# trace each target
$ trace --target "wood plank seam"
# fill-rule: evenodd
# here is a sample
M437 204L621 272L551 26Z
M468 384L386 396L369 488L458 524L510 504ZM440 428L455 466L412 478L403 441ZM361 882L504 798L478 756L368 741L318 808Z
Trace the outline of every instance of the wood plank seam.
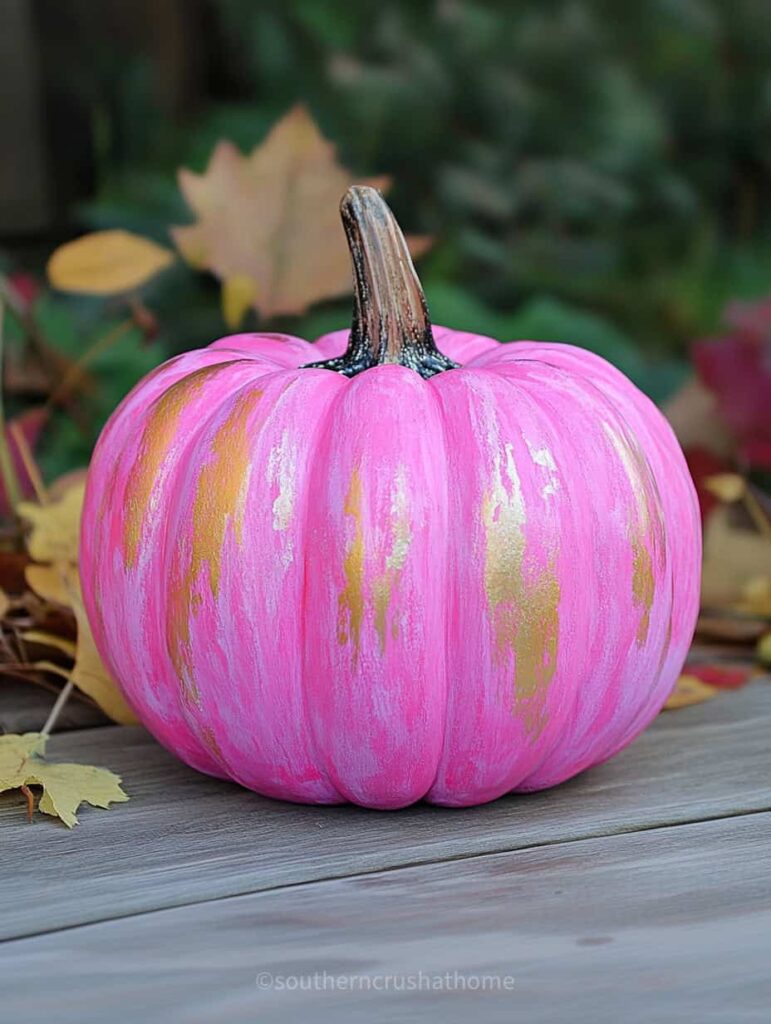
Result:
M112 921L133 919L186 907L199 906L250 896L273 894L344 880L350 880L460 862L464 863L499 855L515 856L553 847L570 847L579 844L639 833L647 833L719 821L753 817L771 812L771 805L765 808L695 818L667 824L653 824L641 827L623 828L609 832L598 832L568 839L551 839L514 848L501 847L468 853L419 860L347 873L335 873L306 880L266 886L208 898L174 902L163 906L101 918L62 927L32 931L23 935L0 938L0 946L22 942L42 936L75 931Z

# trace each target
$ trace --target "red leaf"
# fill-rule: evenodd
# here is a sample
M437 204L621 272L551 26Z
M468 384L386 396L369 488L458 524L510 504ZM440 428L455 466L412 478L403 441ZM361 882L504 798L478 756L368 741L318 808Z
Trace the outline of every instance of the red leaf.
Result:
M48 410L42 406L37 406L29 409L13 419L6 427L6 432L16 472L24 498L34 496L34 490L19 450L17 442L9 426L13 424L19 428L30 450L34 450L43 427L48 418ZM10 510L4 485L0 478L0 514L7 514Z
M712 476L731 470L731 464L726 460L720 458L704 448L698 447L685 448L686 460L696 488L702 516L702 523L704 523L715 506L719 504L718 498L705 485L705 480Z
M736 689L746 684L751 676L751 670L746 668L726 667L713 664L688 664L687 673L696 677L703 682L716 687L727 689Z
M771 299L752 304L732 303L726 310L725 323L732 332L720 338L701 341L694 345L693 356L697 371L702 381L715 395L720 415L736 437L742 454L751 464L764 468L771 468Z

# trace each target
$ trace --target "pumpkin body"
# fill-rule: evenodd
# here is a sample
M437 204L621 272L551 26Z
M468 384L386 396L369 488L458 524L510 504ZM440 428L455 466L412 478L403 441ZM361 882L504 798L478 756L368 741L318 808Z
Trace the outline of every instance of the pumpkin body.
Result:
M681 669L694 629L699 594L700 528L696 496L680 448L662 414L622 374L593 354L565 345L523 342L501 345L491 339L435 328L436 342L461 368L425 380L402 365L379 365L352 378L300 365L344 352L348 331L329 335L315 344L277 335L237 335L171 360L140 384L114 413L97 444L89 474L82 529L81 566L85 602L99 651L141 720L163 744L200 771L232 779L263 794L295 801L397 808L422 798L447 806L480 803L510 791L552 786L620 751L658 714Z

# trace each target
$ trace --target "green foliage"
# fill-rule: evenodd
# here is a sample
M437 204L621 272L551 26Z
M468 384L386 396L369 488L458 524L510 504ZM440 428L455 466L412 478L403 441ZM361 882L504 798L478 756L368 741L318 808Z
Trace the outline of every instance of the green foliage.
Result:
M163 358L162 351L142 343L141 333L135 328L120 332L115 342L100 350L96 347L99 341L117 330L123 321L115 316L104 316L103 304L91 301L73 301L44 294L36 300L32 314L49 347L67 358L72 366L81 361L83 371L88 377L87 385L77 385L73 401L77 402L79 416L57 405L52 410L52 419L43 434L41 449L35 454L46 478L51 479L70 469L87 465L99 431L112 411L133 386ZM7 316L7 333L9 348L21 344L17 325Z
M769 198L762 186L771 155L771 6L748 0L658 0L636 7L603 0L569 0L523 5L479 0L364 2L296 0L220 0L210 6L222 98L209 104L191 124L167 123L152 96L150 68L144 60L115 63L109 126L99 198L84 211L91 225L124 225L162 240L167 223L187 219L172 178L179 163L202 169L217 138L229 137L246 150L261 140L270 124L296 101L309 103L324 132L338 143L344 160L363 174L386 171L395 177L394 203L405 226L437 235L444 257L443 279L496 309L511 311L533 296L545 295L601 312L652 351L681 346L715 314L678 288L690 269L701 281L717 271L704 263L703 235L714 238L713 265L725 248L758 234L769 221ZM771 255L758 264L761 288L771 279Z
M771 248L762 241L771 220L771 5L757 0L655 0L634 6L610 0L562 0L517 4L502 0L398 0L390 2L335 0L211 0L206 4L208 96L188 117L173 117L157 99L157 71L145 56L123 52L94 60L73 53L57 72L65 83L68 73L91 104L98 180L96 197L79 211L83 228L123 226L168 244L167 225L190 221L174 179L180 164L202 171L218 138L230 138L246 152L262 140L270 126L297 101L306 103L326 136L337 143L342 161L363 176L387 172L394 177L393 204L405 229L435 235L437 245L421 266L434 320L500 337L550 338L580 343L610 358L657 399L668 394L681 378L689 340L713 329L726 298L767 294L771 283ZM224 332L215 283L181 266L168 274L148 300L161 323L160 347L108 372L125 375L123 392L144 362L206 342ZM348 323L348 303L333 303L269 327L311 337Z

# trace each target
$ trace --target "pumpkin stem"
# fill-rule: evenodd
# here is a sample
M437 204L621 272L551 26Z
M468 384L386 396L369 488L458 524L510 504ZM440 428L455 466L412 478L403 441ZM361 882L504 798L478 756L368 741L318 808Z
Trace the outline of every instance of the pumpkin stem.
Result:
M377 365L391 363L410 367L426 378L459 365L438 351L434 340L424 294L413 265L405 239L393 214L381 194L373 187L351 186L341 200L341 215L353 264L354 292L353 320L348 348L343 356L309 365L333 370L350 377Z

